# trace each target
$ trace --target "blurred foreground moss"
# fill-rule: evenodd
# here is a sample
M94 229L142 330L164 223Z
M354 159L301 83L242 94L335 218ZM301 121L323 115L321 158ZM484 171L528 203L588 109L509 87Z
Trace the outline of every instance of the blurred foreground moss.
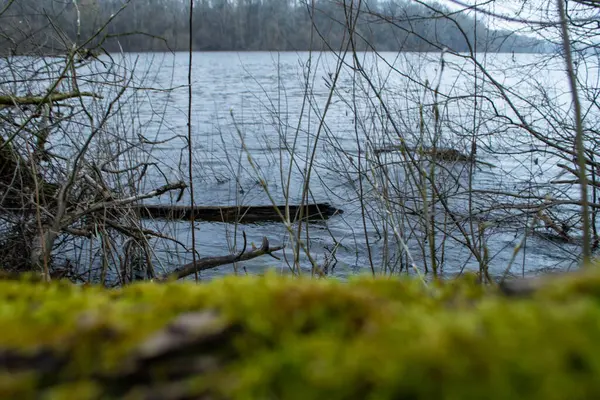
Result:
M528 298L508 298L484 289L468 278L427 287L417 281L359 279L346 284L332 281L269 277L227 278L199 285L189 283L139 284L119 290L17 281L0 281L0 398L129 399L209 398L219 399L600 399L600 274L590 273L549 287Z

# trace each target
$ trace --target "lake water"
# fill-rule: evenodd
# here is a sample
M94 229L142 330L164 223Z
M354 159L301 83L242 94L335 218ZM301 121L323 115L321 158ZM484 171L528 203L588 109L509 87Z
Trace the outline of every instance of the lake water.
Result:
M577 199L577 187L554 187L546 183L561 173L554 153L518 126L518 117L491 80L502 85L524 118L539 129L545 128L543 95L565 109L553 112L567 114L569 100L566 81L559 62L542 55L482 55L478 60L490 75L474 71L472 63L446 55L436 54L359 54L361 67L369 79L362 75L349 55L342 60L332 53L194 53L192 122L195 201L197 205L261 205L300 201L309 164L312 169L309 186L311 202L327 202L345 212L330 219L311 223L302 234L312 256L319 264L338 259L331 273L341 277L371 271L367 241L374 267L380 272L385 264L399 266L411 261L422 270L429 251L422 227L410 213L400 212L401 206L420 211L419 195L409 181L399 152L381 153L376 164L373 150L400 144L400 135L409 146L430 142L434 136L440 145L469 153L473 134L477 135L477 160L470 183L468 163L445 163L437 172L440 190L448 190L447 204L466 229L484 222L491 274L503 274L532 217L510 209L508 202L536 206L548 195ZM162 170L151 169L146 189L166 180L187 179L187 54L147 54L127 54L119 63L136 69L136 89L130 97L135 133L157 143L147 147L148 157ZM265 235L272 244L289 243L289 233L281 223L237 225L199 221L197 225L196 245L201 256L224 255L241 245L242 230L246 232L248 240L258 244ZM575 265L580 246L553 242L532 234L515 261L511 272L520 274ZM435 218L446 218L447 235L436 230L437 247L445 274L478 269L478 263L465 246L459 228L438 203ZM294 255L289 247L279 261L267 256L236 265L239 272L260 273L270 268L288 272ZM190 223L154 221L148 225L189 245L191 241ZM162 268L191 260L190 253L162 244L155 249ZM576 225L577 206L564 206L553 215ZM234 272L232 265L201 273L206 277ZM471 193L472 210L479 211L469 220L469 186L489 193ZM164 203L175 200L177 193L152 200ZM490 191L519 193L519 199ZM306 256L301 257L303 268L311 270ZM334 93L329 90L339 69ZM268 193L260 186L261 179L267 183ZM190 204L186 194L179 204Z

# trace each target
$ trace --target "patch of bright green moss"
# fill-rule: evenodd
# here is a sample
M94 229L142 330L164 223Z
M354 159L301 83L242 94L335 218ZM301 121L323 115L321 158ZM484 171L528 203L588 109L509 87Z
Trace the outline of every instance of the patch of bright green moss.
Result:
M484 289L471 278L425 286L417 280L375 279L363 278L344 283L334 281L264 277L230 277L199 285L189 283L137 284L117 291L58 283L0 281L0 398L96 399L103 398L181 398L286 399L600 399L600 277L591 273L554 285L527 299L508 299Z

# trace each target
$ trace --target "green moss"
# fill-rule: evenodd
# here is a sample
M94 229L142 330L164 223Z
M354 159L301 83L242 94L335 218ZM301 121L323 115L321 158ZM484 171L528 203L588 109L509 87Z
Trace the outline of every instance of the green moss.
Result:
M332 281L268 277L227 278L200 285L187 283L137 284L118 291L59 283L0 281L0 398L8 398L116 398L192 398L209 395L213 398L254 399L478 399L483 398L564 399L586 399L600 397L600 340L600 274L592 273L554 284L528 299L507 299L477 284L472 278L426 286L415 280L375 279L362 278L346 283Z

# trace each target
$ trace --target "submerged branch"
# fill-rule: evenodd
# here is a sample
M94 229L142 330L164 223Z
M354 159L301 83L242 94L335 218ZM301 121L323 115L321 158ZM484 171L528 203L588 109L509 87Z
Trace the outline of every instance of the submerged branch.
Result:
M276 257L271 253L282 250L285 246L281 245L279 246L271 247L267 238L264 236L261 247L250 251L246 251L246 247L244 242L244 248L236 254L232 254L224 256L208 257L198 259L195 263L193 262L186 264L181 267L176 269L157 278L156 281L161 282L180 279L193 274L199 271L210 269L223 265L230 264L240 261L246 261L265 255L270 255Z

